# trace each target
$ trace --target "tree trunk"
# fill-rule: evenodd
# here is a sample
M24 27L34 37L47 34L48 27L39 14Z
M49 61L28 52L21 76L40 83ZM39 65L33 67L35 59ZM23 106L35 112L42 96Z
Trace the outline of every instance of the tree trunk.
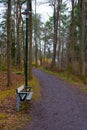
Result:
M35 47L35 66L38 67L38 60L37 62L38 58L38 51L37 38L37 19L36 6L36 0L35 1L35 18L34 31L35 31L34 34Z
M42 66L42 51L41 44L41 40L39 39L40 51L40 57L39 55L40 59L39 57L40 61L40 66Z
M24 22L22 17L22 43L23 53L22 51L23 55L22 53L22 58L23 62L22 65L24 68L25 62L25 41L24 28Z
M53 68L54 66L55 68L56 62L55 63L56 58L56 54L57 40L58 26L59 15L60 7L62 1L60 0L59 1L55 1L54 4L54 32L53 45L53 55L51 67Z
M45 40L44 38L44 49L43 47L44 50L44 54L43 61L44 65L46 61L46 28L44 31Z
M56 18L56 13L55 2L54 4L54 32L53 45L53 55L51 67L53 68L55 65L56 53L57 40L57 32L58 22Z
M10 86L11 86L12 82L11 68L11 0L8 0L8 5L7 18L7 70L8 68L7 73L7 85Z
M30 10L29 17L29 81L32 77L32 1L30 0L29 3L29 12Z
M73 65L73 64L75 61L75 48L74 50L76 42L75 30L76 32L75 20L74 11L75 5L75 1L74 0L70 0L72 1L72 5L71 18L70 30L69 39L67 51L68 51L67 54L68 52L67 58L68 56L68 64L67 65L69 66L67 66L69 70L69 71L74 72L73 68L74 70Z
M58 48L57 52L58 50L57 57L57 62L60 69L61 69L61 42L60 35L61 37L60 33L61 35L60 30L61 26L60 25L60 13L59 15L58 26L59 30L58 28L58 35L59 33L58 38Z
M85 76L85 66L84 55L85 47L84 49L85 41L85 20L86 22L85 14L85 10L86 12L85 7L85 2L83 1L79 1L79 12L80 26L80 74L84 76Z
M21 49L20 44L20 32L19 34L20 30L20 26L19 28L21 22L21 18L20 11L21 13L20 9L21 11L20 2L21 1L17 0L17 62L19 70L21 67L21 54L20 47Z

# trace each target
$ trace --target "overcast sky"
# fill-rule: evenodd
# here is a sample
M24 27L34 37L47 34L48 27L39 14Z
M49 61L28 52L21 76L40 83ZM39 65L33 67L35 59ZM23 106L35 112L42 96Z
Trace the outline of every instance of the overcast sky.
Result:
M45 4L44 5L40 5L37 9L37 12L41 14L41 17L43 22L47 21L50 16L52 16L53 12L53 11L52 7L49 6Z
M41 0L37 0L37 9L36 7L37 11L36 12L41 15L41 18L42 22L46 22L49 18L51 15L52 17L53 11L53 10L51 6L49 6L49 3L42 3L42 1ZM33 1L33 11L34 9L34 5L35 3Z
M40 14L41 14L41 18L42 22L46 22L49 18L49 17L53 15L53 9L50 5L49 7L49 3L46 3L47 0L35 0L38 1L37 2L37 13ZM63 0L63 2L66 2L68 8L69 7L70 8L71 7L70 2L70 0ZM34 11L34 7L35 3L34 0L33 1L33 9Z
M2 18L2 14L4 9L3 6L4 5L0 3L0 20Z
M53 15L53 9L50 5L49 7L49 3L46 3L44 2L48 0L36 0L37 2L37 13L40 14L41 14L41 18L42 22L46 22L49 18L49 17ZM3 7L1 3L0 6L0 12L1 16L0 14L0 20L2 17L2 13ZM64 1L62 2L67 1L68 8L70 5L69 4L70 0L62 0ZM33 10L35 10L35 5L34 7L35 3L35 0L33 0Z
M48 2L48 4L46 3L47 4L42 4L42 0L37 0L37 13L41 15L41 18L42 22L46 22L49 18L51 15L52 17L53 11L53 10L51 6L50 7ZM0 19L2 18L3 6L0 2ZM33 10L35 10L35 5L34 7L35 3L35 0L33 0ZM45 0L43 0L43 1L44 1ZM0 21L1 21L2 20L0 20Z

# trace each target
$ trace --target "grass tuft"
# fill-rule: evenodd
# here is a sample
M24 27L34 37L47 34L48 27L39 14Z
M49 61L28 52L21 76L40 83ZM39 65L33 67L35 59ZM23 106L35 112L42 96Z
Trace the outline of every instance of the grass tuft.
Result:
M0 120L6 118L6 116L7 118L6 113L0 113Z
M11 89L9 90L1 91L0 94L0 101L4 100L5 98L13 96L15 92L15 89Z
M83 80L78 76L72 74L68 72L64 71L60 72L62 71L56 72L44 69L44 71L50 74L52 74L59 77L60 78L67 81L76 85L84 85L84 80Z
M29 83L29 85L32 86L32 90L34 94L33 95L33 100L36 101L40 100L41 96L41 94L40 90L41 92L39 82L35 76L34 75L32 79Z

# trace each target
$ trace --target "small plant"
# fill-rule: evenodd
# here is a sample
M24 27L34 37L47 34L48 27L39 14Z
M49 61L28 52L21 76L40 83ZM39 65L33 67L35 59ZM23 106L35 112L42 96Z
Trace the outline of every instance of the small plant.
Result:
M81 78L82 80L86 80L86 76L84 75L82 75Z
M5 71L7 71L7 67L5 65L1 65L0 68L0 70Z
M69 72L72 72L72 66L70 64L67 68L68 73Z
M0 113L0 119L2 119L6 118L6 113Z
M82 91L86 93L87 93L87 89L83 89Z
M19 71L15 73L18 75L24 74L22 73L24 72Z

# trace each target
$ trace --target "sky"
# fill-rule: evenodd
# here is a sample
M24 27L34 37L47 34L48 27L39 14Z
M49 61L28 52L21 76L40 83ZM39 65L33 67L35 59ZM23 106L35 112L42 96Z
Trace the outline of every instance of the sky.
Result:
M49 3L43 4L42 5L42 0L35 0L38 2L37 3L37 13L41 15L41 18L42 22L46 22L49 18L51 15L52 17L53 11L53 10L51 6L49 6ZM0 2L0 19L2 18L3 6ZM35 5L34 7L35 3L34 1L36 1L34 0L33 1L33 10L35 10ZM44 1L45 0L43 0L43 1ZM0 20L0 21L1 21L2 20Z
M2 18L2 14L4 9L3 6L4 5L0 3L0 20Z
M51 15L52 17L53 11L53 10L51 6L49 6L49 3L42 3L42 1L41 0L37 0L37 5L36 9L37 11L36 12L41 15L41 18L42 22L46 22L49 18ZM34 8L34 5L35 3L33 1L33 6ZM33 10L35 9L33 8Z
M41 20L42 22L46 22L49 18L49 17L53 15L53 9L50 5L49 7L49 3L46 3L44 2L48 0L36 0L37 2L37 13L41 15ZM1 16L0 14L0 19L1 19L2 13L3 8L1 4L0 5L0 12ZM69 4L70 0L62 0L64 1L62 2L67 1L67 5L69 8L70 5ZM32 7L33 5L33 10L35 10L35 5L34 7L35 3L35 0L31 1L33 2ZM1 20L0 20L0 21L1 21Z
M41 4L43 5L39 5L37 9L37 13L41 14L41 18L43 22L46 22L49 18L49 17L53 15L53 10L51 6L48 5L50 4Z
M49 17L53 15L53 8L49 5L51 4L44 2L48 0L35 0L38 1L37 2L37 13L40 14L41 14L41 18L42 22L46 22L49 18ZM67 3L67 7L70 8L71 8L70 1L71 0L64 0L62 1ZM35 4L34 0L33 1L33 9Z

